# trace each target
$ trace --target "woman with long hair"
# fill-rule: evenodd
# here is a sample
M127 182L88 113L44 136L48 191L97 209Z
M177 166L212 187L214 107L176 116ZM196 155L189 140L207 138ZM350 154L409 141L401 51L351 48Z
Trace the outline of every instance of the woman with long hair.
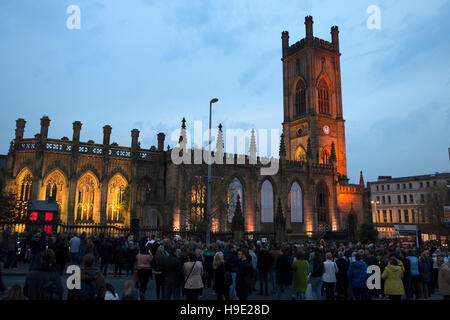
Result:
M123 296L122 300L140 300L139 295L139 293L135 288L132 280L127 280L124 285L124 289Z
M161 246L156 250L155 255L151 262L152 270L155 277L156 291L157 300L159 300L163 299L165 290L164 289L164 277L163 270L162 261L165 255L164 250L165 249Z
M312 292L313 300L321 300L322 298L321 294L322 284L323 280L324 266L321 253L317 250L314 254L312 261L310 265L309 276L309 280L311 283Z
M229 277L227 277L227 271L225 265L224 254L220 251L215 254L212 266L214 271L213 273L214 279L214 283L213 288L217 296L217 300L221 300L225 299L227 302L229 299L229 287L231 283L229 283L231 279L231 274L228 273ZM229 280L226 279L229 278Z

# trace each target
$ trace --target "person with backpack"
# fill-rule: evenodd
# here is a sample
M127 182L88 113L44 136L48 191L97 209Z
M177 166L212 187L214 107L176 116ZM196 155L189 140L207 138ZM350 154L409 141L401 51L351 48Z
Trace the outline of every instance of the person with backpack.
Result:
M313 300L322 300L321 290L323 281L323 275L325 271L321 253L318 251L316 251L313 256L310 266L309 280L311 283L312 294Z
M53 265L55 258L55 253L51 249L47 249L41 253L40 265L39 269L31 271L26 278L23 293L30 300L62 300L63 290L62 284L59 273Z
M81 288L77 291L76 300L104 300L106 289L106 284L102 273L99 269L94 266L95 258L92 254L86 254L83 258L82 262L81 277Z

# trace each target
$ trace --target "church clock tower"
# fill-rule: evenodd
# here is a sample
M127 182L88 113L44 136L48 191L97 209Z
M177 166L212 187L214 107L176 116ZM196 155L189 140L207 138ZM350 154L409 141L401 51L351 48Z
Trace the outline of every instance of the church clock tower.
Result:
M329 165L332 145L334 143L336 154L337 172L343 176L347 176L345 141L345 130L342 109L339 38L339 33L337 25L331 28L332 43L313 36L313 18L309 15L305 19L306 31L306 37L293 45L289 46L289 32L282 31L283 92L284 102L284 113L283 132L286 146L286 156L287 160L305 161L309 138L314 162Z

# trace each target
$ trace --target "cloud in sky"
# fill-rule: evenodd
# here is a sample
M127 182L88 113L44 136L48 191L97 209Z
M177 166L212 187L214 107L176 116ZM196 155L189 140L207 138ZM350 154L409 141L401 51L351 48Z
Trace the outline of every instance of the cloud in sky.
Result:
M142 146L147 148L157 143L156 134L161 131L168 133L179 127L181 118L185 116L189 124L198 119L207 123L209 100L215 95L221 100L214 108L214 121L230 127L281 128L283 106L282 102L281 31L289 30L292 44L304 37L304 15L314 15L314 35L329 41L331 25L338 25L340 29L341 62L344 116L346 120L347 157L349 176L356 183L362 169L367 181L386 174L396 176L449 170L447 149L450 145L449 106L447 95L450 90L450 45L448 34L450 23L450 2L445 0L438 0L425 4L421 1L343 0L298 1L242 0L135 0L120 1L92 0L28 1L4 0L0 2L0 39L2 46L0 53L0 153L6 153L14 133L15 119L22 117L27 120L26 137L31 137L39 131L39 118L46 113L52 119L49 135L53 137L72 136L72 121L83 121L82 140L102 141L102 126L108 124L113 127L112 140L122 145L130 145L130 129L140 129ZM66 29L66 7L75 3L81 7L81 30ZM382 30L367 30L367 6L375 4L381 6Z

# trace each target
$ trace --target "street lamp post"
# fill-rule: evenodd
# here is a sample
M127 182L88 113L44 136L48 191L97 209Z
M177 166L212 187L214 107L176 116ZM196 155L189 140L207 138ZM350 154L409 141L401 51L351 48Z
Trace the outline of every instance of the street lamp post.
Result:
M206 243L209 247L210 242L210 238L211 218L211 140L212 118L212 104L218 102L218 98L214 98L210 101L209 124L209 145L208 168L207 191L207 204L206 227Z
M380 221L376 207L377 204L380 204L380 201L377 201L371 200L371 202L374 206L374 210L375 216L376 217L374 222L376 223L376 222L380 223L382 221Z

